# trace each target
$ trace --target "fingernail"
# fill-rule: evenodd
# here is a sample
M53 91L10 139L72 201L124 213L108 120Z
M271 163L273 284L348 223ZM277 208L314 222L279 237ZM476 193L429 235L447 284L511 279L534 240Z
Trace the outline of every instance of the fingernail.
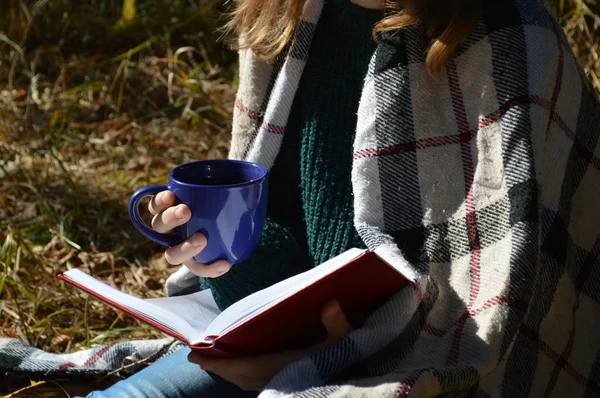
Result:
M225 264L219 264L221 265L217 266L217 271L221 273L227 272L229 269L230 268L229 265Z
M333 301L329 302L327 310L326 309L327 316L332 317L336 315L340 309L340 306L338 301L336 300L331 300Z
M179 219L183 219L185 215L184 212L184 208L182 206L178 206L175 212L175 217Z
M191 243L193 247L197 247L201 246L202 242L202 239L199 237L194 237L191 241Z

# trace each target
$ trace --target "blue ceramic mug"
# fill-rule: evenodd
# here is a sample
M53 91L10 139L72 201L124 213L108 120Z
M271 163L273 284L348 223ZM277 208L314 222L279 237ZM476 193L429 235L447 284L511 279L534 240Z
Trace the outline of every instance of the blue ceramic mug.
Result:
M207 246L193 259L202 264L210 264L222 258L233 264L244 261L254 249L260 237L266 214L268 182L266 169L259 165L251 162L223 159L190 162L176 167L170 171L167 185L151 185L139 189L131 196L128 208L130 217L135 227L148 238L158 243L168 246L178 245L198 231L207 237ZM156 194L167 189L175 194L178 203L185 203L191 210L191 218L187 223L176 228L176 234L168 235L158 233L150 228L142 219L139 212L139 203L142 198Z

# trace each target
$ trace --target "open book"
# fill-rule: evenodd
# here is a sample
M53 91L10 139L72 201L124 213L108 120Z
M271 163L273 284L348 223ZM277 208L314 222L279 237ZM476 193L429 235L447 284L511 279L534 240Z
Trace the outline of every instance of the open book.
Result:
M408 282L402 274L374 253L358 249L351 249L310 270L287 279L246 297L220 312L209 289L192 294L174 297L143 299L122 292L77 269L71 269L58 277L109 304L185 343L193 349L204 351L207 355L226 356L255 355L290 348L297 348L317 343L323 337L324 329L320 321L320 310L329 299L336 298L351 322L362 322L367 315Z

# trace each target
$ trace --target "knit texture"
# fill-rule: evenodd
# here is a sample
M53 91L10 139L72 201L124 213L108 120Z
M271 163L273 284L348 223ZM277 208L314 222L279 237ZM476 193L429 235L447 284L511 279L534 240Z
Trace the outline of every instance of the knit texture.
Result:
M357 118L358 104L369 62L376 46L371 34L374 25L382 16L381 12L365 10L350 3L346 0L335 0L326 4L316 29L314 40L294 101L282 147L272 169L272 180L276 183L275 198L293 206L279 206L277 210L282 223L287 223L289 218L293 218L291 225L296 227L298 242L305 242L313 265L318 265L351 247L365 247L353 225L354 216L351 180L352 154ZM294 211L299 204L303 207L301 212Z
M353 225L354 216L351 180L352 154L360 95L370 59L376 46L371 34L373 26L381 17L381 12L364 10L344 0L335 0L325 6L315 33L315 42L293 103L288 130L282 144L282 149L270 171L269 188L268 219L258 246L248 260L235 266L226 274L216 279L202 279L201 288L210 288L219 307L223 309L250 294L319 264L352 247L365 247Z

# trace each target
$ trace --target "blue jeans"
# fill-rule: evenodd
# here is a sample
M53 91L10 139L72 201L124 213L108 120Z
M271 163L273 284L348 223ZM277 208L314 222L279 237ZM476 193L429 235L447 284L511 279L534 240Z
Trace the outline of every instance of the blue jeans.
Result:
M185 347L162 359L124 380L120 381L104 391L96 391L89 394L87 398L182 398L186 397L215 398L254 398L259 394L255 392L245 391L233 384L217 376L201 370L199 366L188 361L187 356L191 349Z

